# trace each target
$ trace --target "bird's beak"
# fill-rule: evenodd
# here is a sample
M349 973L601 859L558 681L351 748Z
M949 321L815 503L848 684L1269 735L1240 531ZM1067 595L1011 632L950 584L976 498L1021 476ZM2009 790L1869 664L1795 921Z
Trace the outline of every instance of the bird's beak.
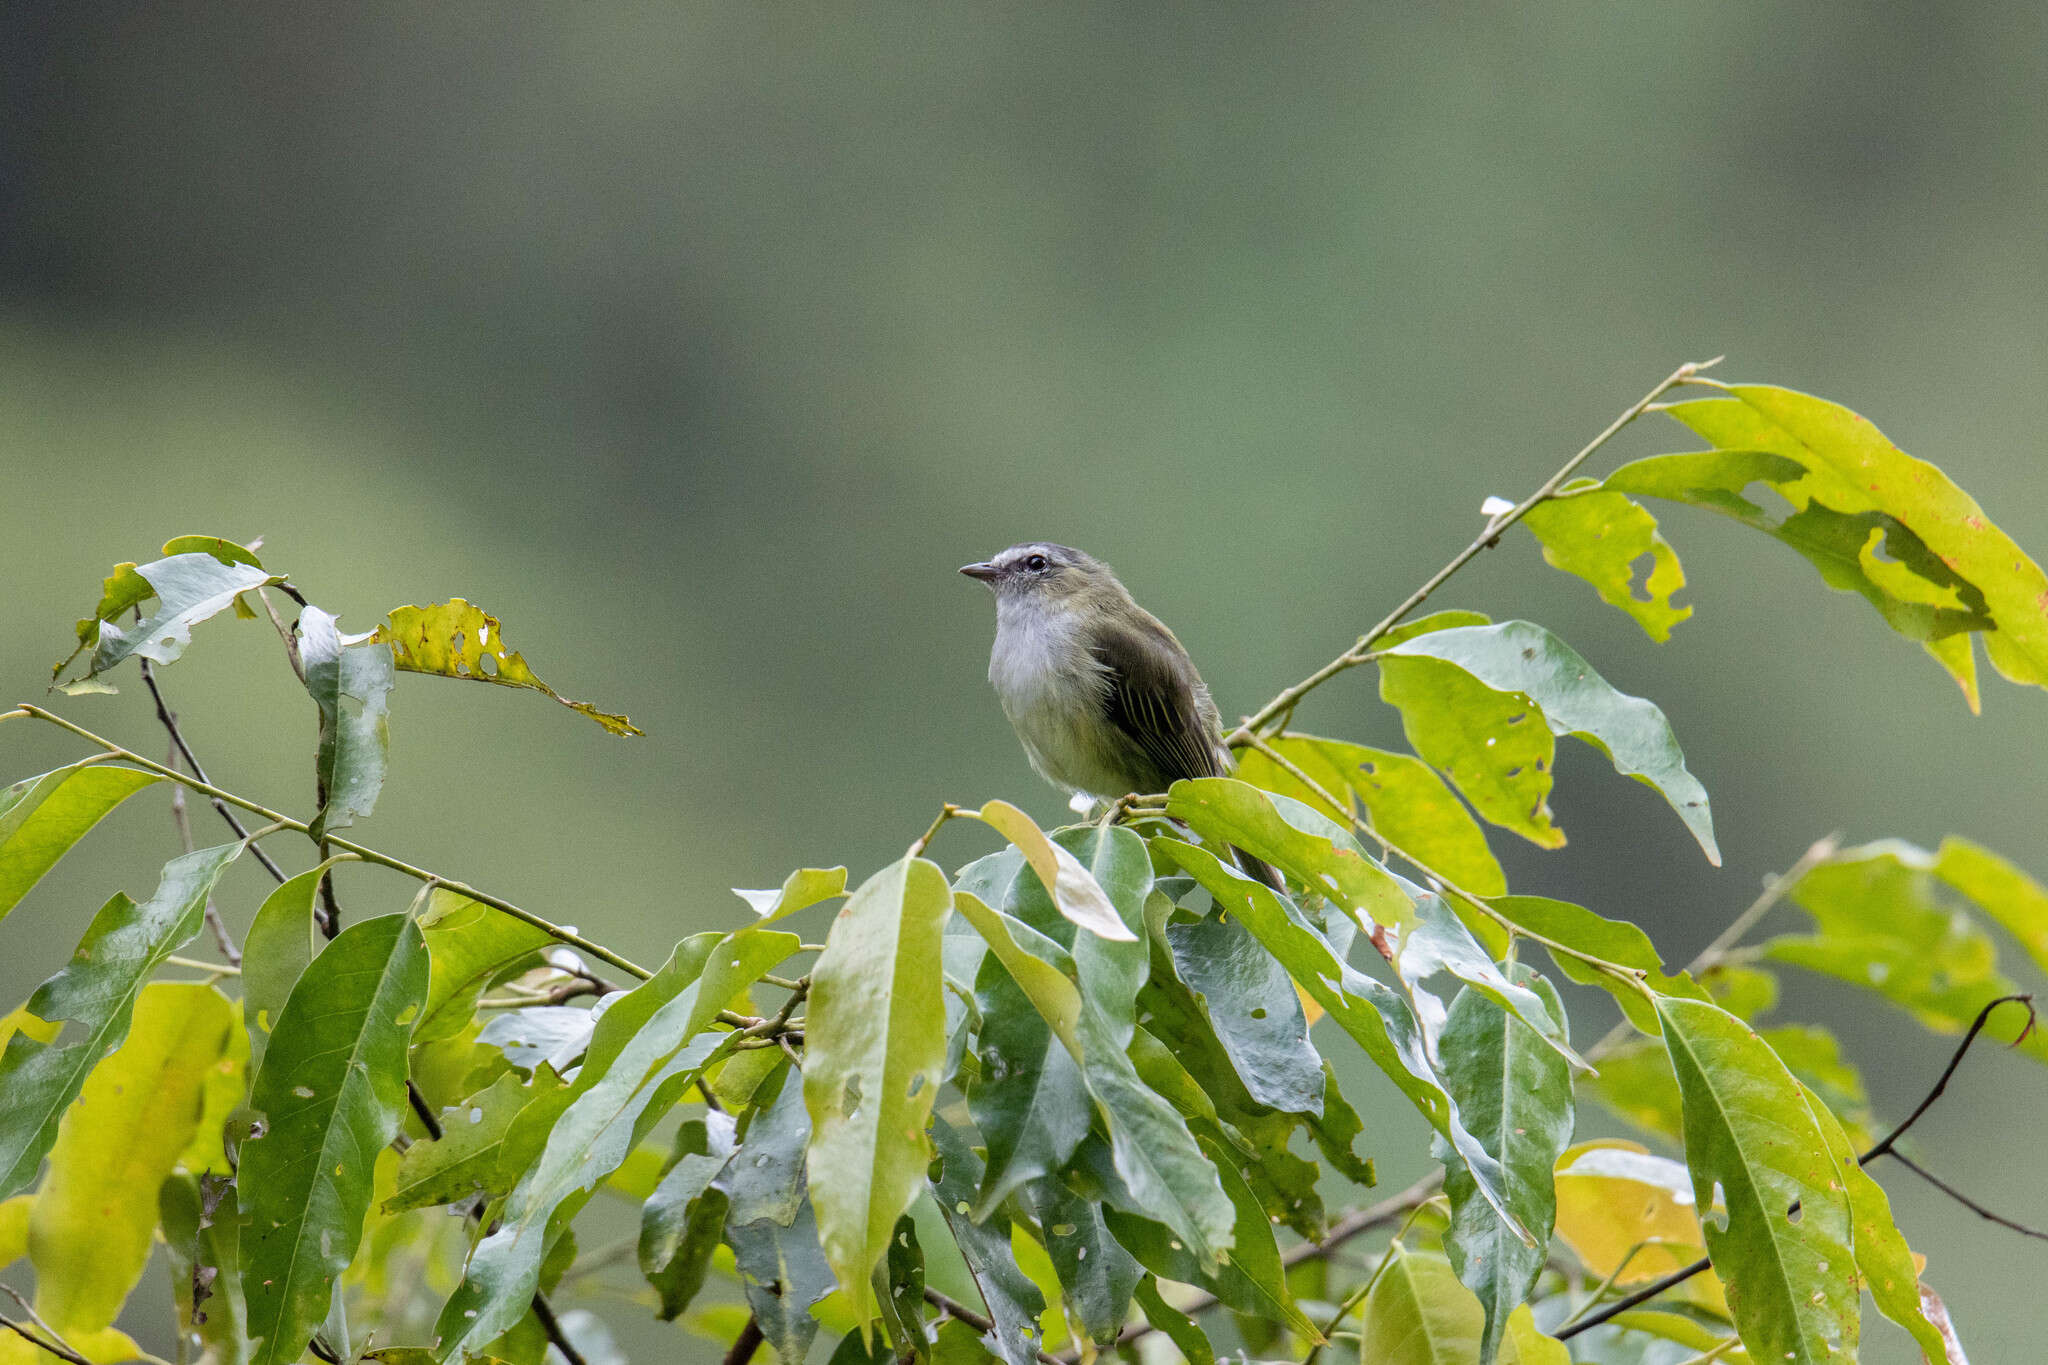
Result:
M995 565L989 562L980 562L961 566L959 573L985 583L992 583L998 576L998 570Z

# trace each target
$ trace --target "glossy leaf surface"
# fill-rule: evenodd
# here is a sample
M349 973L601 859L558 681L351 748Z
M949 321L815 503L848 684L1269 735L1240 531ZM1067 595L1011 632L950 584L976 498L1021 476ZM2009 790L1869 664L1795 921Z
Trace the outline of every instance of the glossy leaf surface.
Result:
M135 997L165 957L200 932L206 897L244 845L237 843L196 851L166 863L158 890L140 906L119 893L97 913L68 965L41 985L26 1003L27 1014L47 1024L65 1021L77 1026L56 1043L43 1043L29 1027L14 1033L0 1059L0 1160L0 1199L27 1188L55 1137L60 1117L100 1058L127 1038Z
M87 832L129 796L164 779L139 770L91 762L75 764L15 783L0 792L0 918L4 918L22 898Z
M428 961L418 928L408 916L394 915L364 920L346 929L313 960L285 1003L251 1090L250 1103L266 1119L262 1135L242 1145L237 1186L245 1221L242 1240L248 1318L257 1365L294 1361L303 1354L308 1334L327 1316L334 1282L353 1257L370 1204L376 1155L396 1134L406 1103L407 1049L427 993Z
M1390 652L1397 659L1432 659L1455 666L1486 688L1510 698L1527 697L1552 733L1580 738L1607 754L1617 771L1658 789L1694 836L1711 863L1719 864L1707 793L1688 769L1666 717L1653 703L1617 691L1568 645L1540 626L1522 620L1427 633L1394 647ZM1512 728L1503 716L1500 727L1487 727L1487 736L1513 750ZM1548 795L1549 779L1547 756L1531 755L1530 763L1544 762L1531 789ZM1424 757L1433 757L1410 729L1410 737ZM1486 770L1500 773L1505 759L1495 757ZM1434 723L1424 733L1440 738L1445 727ZM1424 713L1435 721L1437 712L1423 700Z
M396 678L390 652L370 642L370 634L350 638L339 630L337 617L309 604L299 617L299 651L307 688L320 712L319 742L316 757L318 787L327 801L312 823L314 836L350 826L357 817L371 814L385 778L389 748L388 697Z

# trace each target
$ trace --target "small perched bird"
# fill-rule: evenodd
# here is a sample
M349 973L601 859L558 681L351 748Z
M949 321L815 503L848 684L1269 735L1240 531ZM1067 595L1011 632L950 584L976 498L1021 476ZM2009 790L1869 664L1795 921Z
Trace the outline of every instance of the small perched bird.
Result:
M1165 625L1138 605L1107 565L1072 547L1030 541L1010 547L988 561L966 565L959 572L989 585L996 598L997 630L987 674L1034 770L1058 788L1107 800L1133 793L1160 792L1179 779L1227 775L1235 768L1213 699L1185 649ZM1246 871L1277 888L1282 884L1270 867L1238 852Z

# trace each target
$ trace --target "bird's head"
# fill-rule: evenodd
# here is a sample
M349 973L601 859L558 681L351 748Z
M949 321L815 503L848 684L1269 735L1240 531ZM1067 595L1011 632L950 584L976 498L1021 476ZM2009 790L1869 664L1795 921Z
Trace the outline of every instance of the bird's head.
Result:
M1012 546L987 561L962 566L961 573L989 585L1000 601L1031 601L1051 605L1070 603L1107 588L1114 590L1118 581L1108 566L1079 550L1047 542L1028 542Z

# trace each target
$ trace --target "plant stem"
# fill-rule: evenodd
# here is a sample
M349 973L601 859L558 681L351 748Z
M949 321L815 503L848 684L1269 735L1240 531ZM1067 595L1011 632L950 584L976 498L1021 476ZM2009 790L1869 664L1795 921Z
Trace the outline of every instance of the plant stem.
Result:
M979 1332L987 1333L995 1330L995 1324L990 1318L936 1289L926 1286L923 1296L927 1302ZM1034 1353L1037 1360L1047 1365L1066 1365L1060 1358L1036 1349Z
M361 860L396 871L423 882L434 882L467 898L492 907L538 929L553 938L646 981L653 973L611 950L523 908L459 881L446 878L364 845L331 835L327 842ZM101 747L111 756L182 784L191 789L271 821L276 828L310 833L308 824L150 760L40 707L25 704L21 709L28 714L47 721Z
M1364 662L1371 647L1477 555L1498 541L1499 535L1539 503L1549 498L1584 462L1670 390L1695 380L1699 372L1719 362L1719 358L1682 365L1624 412L1523 501L1491 521L1478 536L1345 651L1300 682L1282 691L1225 738L1225 743L1232 748L1243 747L1262 726L1279 714L1290 711L1305 695L1335 675Z
M158 718L165 728L173 744L194 776L203 784L210 782L204 769L181 730L174 712L169 708L156 677L151 660L140 659L141 674L154 703ZM213 806L238 838L246 839L248 834L222 797L210 797ZM251 847L253 855L280 885L287 879L286 875L268 855L259 848ZM23 707L24 713L37 714L35 708Z
M1892 1148L1943 1094L1948 1083L1995 1010L2006 1003L2022 1003L2028 1008L2031 1028L2034 1012L2030 994L2001 996L1987 1003L1979 1012L1932 1088L1906 1119L1899 1123L1880 1141L1856 1158L1861 1167L1885 1155L1896 1155ZM1558 1340L1566 1340L1647 1301L1684 1282L1710 1267L1710 1259L1704 1257L1630 1293L1595 1313L1589 1314L1554 1334Z

